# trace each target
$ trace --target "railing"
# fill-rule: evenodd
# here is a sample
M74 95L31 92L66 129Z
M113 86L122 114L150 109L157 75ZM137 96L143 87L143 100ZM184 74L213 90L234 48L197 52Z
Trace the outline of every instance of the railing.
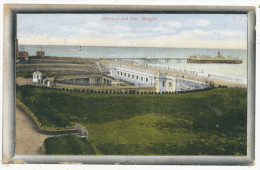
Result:
M110 84L100 83L102 82L98 83L83 83L85 82L82 83L78 82L74 82L60 81L56 81L56 83L67 84L68 85L72 85L87 86L110 86Z

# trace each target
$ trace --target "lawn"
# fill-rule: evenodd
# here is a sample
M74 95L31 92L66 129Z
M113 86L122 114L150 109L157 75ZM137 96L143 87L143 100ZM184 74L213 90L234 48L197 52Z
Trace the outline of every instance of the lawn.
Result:
M94 149L89 142L83 139L79 139L75 136L63 136L61 137L54 137L46 139L45 143L44 143L46 147L47 145L46 154L52 154L54 150L55 152L55 154L64 155L70 155L82 154L95 155L95 151ZM56 147L58 146L63 146L61 147ZM51 148L53 149L50 149Z
M59 91L51 89L47 89L24 87L17 87L17 98L21 100L37 117L44 126L53 128L62 127L70 127L78 123L86 127L89 133L89 139L85 140L79 139L75 137L67 137L51 138L46 141L46 154L86 154L109 155L246 155L247 100L246 99L247 93L246 89L217 88L205 91L176 94L107 94L64 91ZM61 152L62 148L67 148L72 147L65 152ZM78 152L73 152L74 148L80 148Z

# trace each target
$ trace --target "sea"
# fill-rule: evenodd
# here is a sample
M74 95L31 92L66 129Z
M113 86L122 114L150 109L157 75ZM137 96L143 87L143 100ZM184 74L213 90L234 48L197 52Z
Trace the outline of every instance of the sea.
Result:
M223 57L233 57L243 60L242 64L203 64L187 63L186 60L181 60L181 62L177 62L177 60L166 61L164 60L159 60L153 63L145 63L148 64L153 64L172 67L178 69L200 72L207 73L211 73L221 75L231 76L236 77L247 78L247 50L239 49L219 49L197 48L175 48L141 47L115 47L93 46L73 46L51 45L19 45L18 48L23 51L28 51L30 55L35 55L37 51L41 50L45 51L45 56L58 57L69 57L92 58L152 58L171 58L169 57L178 58L185 58L192 55L199 56L208 56L213 57L217 56L217 52L219 51ZM136 60L133 62L145 62L140 60Z

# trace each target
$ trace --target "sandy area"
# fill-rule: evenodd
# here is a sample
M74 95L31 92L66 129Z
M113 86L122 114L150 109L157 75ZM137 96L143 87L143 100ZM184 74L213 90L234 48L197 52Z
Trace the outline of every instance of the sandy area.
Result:
M15 153L21 155L38 155L43 154L42 151L42 145L43 141L48 135L41 134L37 131L37 127L35 123L33 121L28 115L18 108L16 106L16 116L15 120L16 124L16 139L15 141L16 145L15 149Z

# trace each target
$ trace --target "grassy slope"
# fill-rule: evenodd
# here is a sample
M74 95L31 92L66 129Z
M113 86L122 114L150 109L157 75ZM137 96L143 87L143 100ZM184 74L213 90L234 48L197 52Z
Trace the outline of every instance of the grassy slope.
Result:
M246 155L246 90L242 89L215 89L207 91L180 94L148 95L101 94L96 93L68 92L45 89L17 88L17 97L33 111L41 123L50 127L67 127L79 123L85 126L88 130L90 134L89 141L97 151L96 154L124 154L137 155L141 154L148 155L195 155L199 154L216 155ZM54 151L54 147L52 147L53 153L59 153L59 151ZM85 152L77 154L89 154ZM58 145L62 148L64 145Z
M46 150L46 154L54 154L52 151L54 149L55 149L55 154L66 155L73 154L84 154L95 155L95 151L94 149L89 142L81 139L79 139L75 136L64 136L62 137L50 138L46 139L45 144L47 146L48 146ZM51 150L48 148L53 148L52 150ZM61 147L56 147L58 146L63 146Z

